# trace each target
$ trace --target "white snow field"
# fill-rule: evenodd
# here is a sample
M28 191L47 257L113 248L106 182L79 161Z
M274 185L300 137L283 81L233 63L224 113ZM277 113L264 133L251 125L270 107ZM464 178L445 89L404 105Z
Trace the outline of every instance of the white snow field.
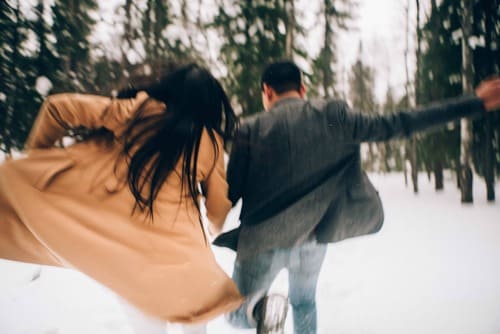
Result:
M483 181L476 177L474 191L475 201L474 205L460 205L460 195L451 177L447 177L444 191L436 193L424 174L420 175L420 194L414 195L410 188L405 188L402 174L395 173L386 175L371 174L371 178L380 192L386 212L385 225L381 232L372 236L356 238L329 246L318 287L319 333L324 334L496 334L500 333L500 198L494 203L486 203ZM133 334L115 295L92 280L75 271L6 261L0 261L0 334ZM232 329L222 316L208 323L208 334L251 333L255 331ZM214 248L217 258L224 269L231 273L234 254L229 250ZM277 290L286 290L286 274L282 274L275 284ZM292 333L291 315L286 324L286 333ZM170 326L170 333L180 333L178 326ZM235 224L236 212L232 212L230 226ZM41 273L39 278L32 280L40 267ZM500 197L500 184L496 185L496 194Z

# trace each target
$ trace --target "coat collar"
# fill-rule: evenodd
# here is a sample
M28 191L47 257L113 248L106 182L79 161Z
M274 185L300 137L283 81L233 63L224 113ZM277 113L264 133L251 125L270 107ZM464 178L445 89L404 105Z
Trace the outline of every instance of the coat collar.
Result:
M273 112L274 111L278 108L280 108L284 106L299 103L304 103L305 100L301 98L297 97L287 97L283 98L274 103L269 112Z

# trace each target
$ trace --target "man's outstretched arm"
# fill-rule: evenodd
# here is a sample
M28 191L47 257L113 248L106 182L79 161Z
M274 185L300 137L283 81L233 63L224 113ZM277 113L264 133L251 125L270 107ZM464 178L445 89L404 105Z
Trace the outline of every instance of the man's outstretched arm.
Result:
M391 114L373 116L357 112L351 112L346 105L340 108L340 112L332 113L338 117L337 121L346 140L354 142L383 141L399 137L407 137L417 132L438 126L443 126L449 122L458 120L464 117L474 117L483 115L487 111L492 111L500 108L500 78L483 81L477 88L475 94L437 102L429 106L412 111L404 111Z

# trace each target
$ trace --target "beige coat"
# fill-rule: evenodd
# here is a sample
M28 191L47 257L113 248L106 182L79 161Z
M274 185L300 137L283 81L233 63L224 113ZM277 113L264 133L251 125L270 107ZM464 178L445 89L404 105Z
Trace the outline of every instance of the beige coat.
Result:
M204 321L236 308L241 302L241 297L234 284L218 265L199 225L197 209L187 194L180 195L180 173L171 173L162 187L155 203L154 223L147 221L142 213L132 214L134 199L126 182L127 165L119 158L123 143L119 138L141 104L145 102L146 114L162 113L165 106L141 93L135 99L119 100L98 96L75 94L50 95L44 103L28 140L26 158L4 162L0 167L0 257L11 260L75 268L103 284L146 313L168 321L189 323ZM215 224L220 226L230 208L222 154L216 155L205 130L202 137L198 163L197 179L205 184L207 191L206 198L207 216ZM75 144L66 148L55 148L54 143L66 133L67 129L81 126L92 129L104 127L114 133L115 138L112 144L92 140ZM218 138L219 152L223 153L222 140Z

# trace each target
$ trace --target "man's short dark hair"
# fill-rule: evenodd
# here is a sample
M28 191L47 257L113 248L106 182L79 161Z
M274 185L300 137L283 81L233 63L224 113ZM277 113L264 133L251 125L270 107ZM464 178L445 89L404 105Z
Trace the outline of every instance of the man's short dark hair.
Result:
M282 61L268 64L263 72L261 80L261 89L263 89L263 85L264 83L269 86L275 90L277 94L281 94L290 91L300 91L301 84L302 80L301 72L297 65L290 61Z

